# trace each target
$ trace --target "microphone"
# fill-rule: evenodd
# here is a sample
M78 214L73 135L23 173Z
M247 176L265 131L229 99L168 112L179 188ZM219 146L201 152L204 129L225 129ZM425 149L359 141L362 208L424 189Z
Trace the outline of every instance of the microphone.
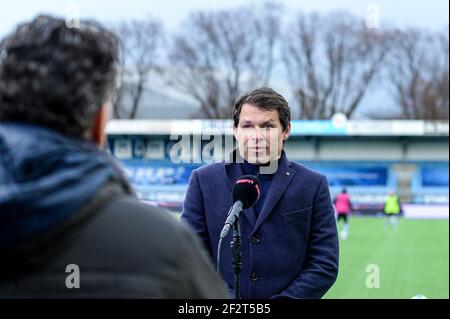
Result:
M245 175L238 179L233 187L232 193L233 203L234 203L229 212L224 226L222 230L220 236L220 240L226 237L230 229L234 224L239 217L242 210L252 207L258 200L260 196L260 182L255 176L251 175Z

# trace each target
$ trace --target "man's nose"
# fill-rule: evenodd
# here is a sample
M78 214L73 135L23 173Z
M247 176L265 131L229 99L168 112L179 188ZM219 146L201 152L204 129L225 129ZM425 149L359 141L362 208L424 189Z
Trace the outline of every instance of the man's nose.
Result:
M259 127L255 127L252 133L251 139L254 141L259 141L263 140L264 136L263 131L263 129Z

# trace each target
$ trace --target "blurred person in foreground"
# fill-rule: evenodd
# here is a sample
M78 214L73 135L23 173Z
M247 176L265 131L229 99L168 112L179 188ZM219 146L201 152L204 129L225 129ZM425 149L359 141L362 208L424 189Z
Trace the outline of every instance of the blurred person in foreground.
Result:
M234 135L238 143L238 147L231 155L230 162L209 164L192 171L183 209L182 219L190 224L201 237L213 260L217 259L219 237L229 209L232 205L231 189L241 175L256 175L260 181L261 186L260 197L256 205L244 210L240 218L242 237L242 247L241 298L321 298L333 284L337 276L339 251L336 224L333 205L326 177L303 166L288 160L283 148L291 130L289 105L283 97L271 88L260 88L241 96L236 102L233 108ZM219 269L229 288L231 294L235 294L231 252L229 245L223 245L221 249ZM228 243L232 237L231 230L223 243Z
M82 22L79 28L67 28L64 20L46 16L39 16L31 22L19 25L14 32L1 41L0 48L0 297L69 298L73 297L94 298L225 298L227 294L225 286L216 273L199 241L190 230L159 209L148 206L138 201L114 160L102 149L105 142L104 131L106 119L117 89L118 77L118 41L116 36L95 22ZM65 271L78 267L78 280Z
M341 239L346 240L348 239L349 233L349 227L348 223L349 215L352 209L352 205L351 203L349 194L348 194L346 189L344 188L336 197L334 201L334 203L337 215L337 224L342 219L344 224L343 225L343 229L340 233L340 235Z

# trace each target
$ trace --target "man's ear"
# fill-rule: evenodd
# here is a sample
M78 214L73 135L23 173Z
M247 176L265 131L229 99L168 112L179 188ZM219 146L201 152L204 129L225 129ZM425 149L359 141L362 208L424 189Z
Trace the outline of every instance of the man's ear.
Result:
M236 128L233 124L233 134L237 142L238 139L237 136L237 126Z
M285 130L282 134L283 134L283 140L285 141L289 138L291 130L291 123L288 123L288 125Z
M94 119L93 125L91 131L91 137L92 141L98 145L99 147L103 147L105 144L105 129L109 114L109 107L107 103L104 103L100 108L95 118Z

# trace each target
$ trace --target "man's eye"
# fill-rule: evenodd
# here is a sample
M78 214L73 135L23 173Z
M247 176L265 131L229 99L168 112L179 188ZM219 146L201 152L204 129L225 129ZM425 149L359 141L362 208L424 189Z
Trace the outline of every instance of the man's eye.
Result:
M250 128L251 126L247 124L248 125L243 125L242 128Z

